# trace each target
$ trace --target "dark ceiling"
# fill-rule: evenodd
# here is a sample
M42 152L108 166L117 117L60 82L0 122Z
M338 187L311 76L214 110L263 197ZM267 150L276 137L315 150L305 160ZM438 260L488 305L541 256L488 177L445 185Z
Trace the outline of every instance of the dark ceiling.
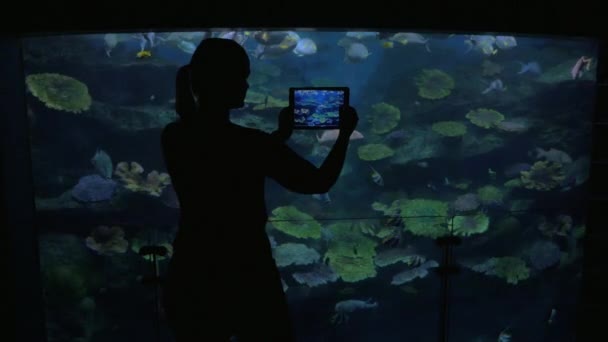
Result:
M604 35L607 11L600 10L597 2L555 0L538 3L534 1L493 1L489 0L473 1L427 1L413 2L405 0L389 1L384 0L318 1L217 1L155 1L135 2L111 0L107 1L73 1L55 0L40 3L32 2L15 3L10 9L4 4L0 22L3 32L32 34L47 33L101 31L132 31L150 29L157 31L209 27L305 27L354 29L359 28L400 28L412 31L476 32L481 31L561 35L594 36Z

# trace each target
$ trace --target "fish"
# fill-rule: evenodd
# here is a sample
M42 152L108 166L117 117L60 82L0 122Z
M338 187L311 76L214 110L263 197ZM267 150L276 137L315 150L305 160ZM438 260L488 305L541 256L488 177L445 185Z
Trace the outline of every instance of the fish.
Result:
M385 48L392 48L394 47L394 43L391 41L383 41L382 43L382 47Z
M336 141L339 135L339 129L335 129L331 130L325 130L320 137L317 133L316 137L319 143L330 142ZM363 134L356 130L354 130L349 139L350 140L357 140L362 139L364 138Z
M185 40L181 40L177 43L177 47L184 52L189 54L193 54L194 53L196 49L196 45L193 43Z
M538 62L534 61L532 61L527 63L519 62L518 62L521 66L520 71L516 73L520 75L526 73L531 73L539 75L543 72Z
M553 308L550 313L547 323L550 325L555 321L555 317L557 312L556 309Z
M498 337L497 342L510 342L511 340L511 334L508 327L501 331Z
M583 66L585 66L587 71L590 69L590 65L592 60L592 58L588 58L585 56L581 56L574 65L571 70L571 75L573 80L578 79L576 78L581 78L583 74Z
M504 86L503 82L499 79L495 79L490 83L489 87L484 90L483 90L481 94L486 94L492 91L506 91L507 88Z
M374 39L379 37L379 32L375 32L357 31L353 31L351 32L346 32L345 36L349 38L352 38L358 40Z
M514 36L496 36L496 45L499 49L503 49L504 50L513 48L517 46L517 42Z
M152 56L151 51L147 50L145 50L137 52L136 57L140 59L148 58Z
M537 147L534 152L536 153L536 159L543 158L549 161L562 164L572 163L572 159L566 152L553 148L546 150Z
M384 183L383 178L378 171L377 171L372 167L370 165L370 167L372 171L371 177L374 182L380 186L384 186Z
M331 199L329 193L324 193L322 194L313 194L312 197L317 200L321 201L325 203L331 203Z
M312 55L316 53L317 51L317 47L315 43L312 39L308 38L303 38L298 41L296 45L292 51L295 55L299 57Z
M364 44L355 42L356 43L351 43L345 46L345 54L344 61L350 63L358 63L363 61L367 59L371 54L368 49Z
M479 50L485 55L494 55L499 51L493 47L497 39L493 36L487 35L470 35L464 42L468 47L464 54L468 53L474 49Z
M390 37L389 40L398 42L404 45L409 44L418 44L425 45L426 52L431 52L429 45L429 39L424 37L420 34L416 33L407 33L399 32Z
M97 149L94 155L90 160L92 164L98 173L102 176L108 179L112 178L113 168L113 164L111 159L109 155L104 151L100 149Z

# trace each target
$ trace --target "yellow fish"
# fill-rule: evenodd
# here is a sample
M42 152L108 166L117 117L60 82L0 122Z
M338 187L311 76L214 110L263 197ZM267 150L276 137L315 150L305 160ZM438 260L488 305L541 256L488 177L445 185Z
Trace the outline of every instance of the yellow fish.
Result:
M382 42L382 47L385 48L392 48L394 47L394 43L391 41L386 41Z
M147 50L143 50L139 52L138 52L136 56L141 59L146 58L148 58L152 56L151 51Z

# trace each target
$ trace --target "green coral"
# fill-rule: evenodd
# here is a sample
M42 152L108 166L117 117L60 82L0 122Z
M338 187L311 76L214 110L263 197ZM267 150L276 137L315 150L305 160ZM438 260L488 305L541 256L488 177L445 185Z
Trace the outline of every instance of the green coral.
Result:
M420 75L415 78L415 82L418 88L418 95L423 98L430 99L440 99L448 96L455 87L454 79L446 73L437 69L423 69Z
M312 238L317 239L321 237L321 225L310 215L302 212L293 206L284 206L275 208L272 212L273 216L270 221L275 228L286 234L299 238Z
M440 121L442 122L437 122L432 125L432 130L443 136L452 137L456 137L464 135L467 131L467 126L462 123L455 121Z
M501 257L499 258L491 258L490 260L494 267L491 273L492 274L504 279L510 284L516 284L520 281L529 278L530 275L530 271L525 262L525 261L520 258L516 257Z
M339 276L344 282L355 282L376 276L376 271L374 262L376 242L362 234L358 226L348 223L336 223L327 227L332 238L326 253L324 259Z
M395 128L398 124L401 116L400 110L396 107L392 105L385 102L380 102L372 106L372 115L371 119L372 127L372 132L376 134L383 134L388 132Z
M479 109L469 111L466 115L466 118L470 120L474 124L480 127L488 129L496 125L504 120L504 115L497 111L492 109L484 108L477 108Z
M371 161L384 159L390 157L394 156L394 150L387 146L383 144L369 144L358 147L358 155L361 160Z
M479 199L481 203L485 205L502 204L504 199L504 195L503 191L496 187L491 185L487 185L482 187L477 190L477 194Z
M522 181L518 178L513 178L515 179L508 180L508 181L504 183L504 186L508 188L513 188L522 187L523 185Z
M490 220L488 216L482 213L475 214L477 215L456 216L453 221L453 234L461 236L471 236L469 235L484 233L488 229Z
M522 183L525 188L543 191L547 191L556 188L562 183L565 178L562 168L562 164L558 163L546 161L537 161L532 166L530 170L521 172L520 176Z
M26 76L26 85L31 93L48 107L53 109L75 113L86 111L91 107L92 99L88 91L88 87L80 81L71 77L54 73L41 73Z
M298 243L286 243L278 246L274 249L273 254L275 260L278 267L283 267L291 265L306 265L314 263L320 259L320 255L315 249L307 247L306 245Z
M441 201L425 199L411 199L413 200L395 201L392 206L397 206L405 224L405 229L409 231L414 235L423 236L431 238L435 238L448 234L446 221L448 212L448 204Z

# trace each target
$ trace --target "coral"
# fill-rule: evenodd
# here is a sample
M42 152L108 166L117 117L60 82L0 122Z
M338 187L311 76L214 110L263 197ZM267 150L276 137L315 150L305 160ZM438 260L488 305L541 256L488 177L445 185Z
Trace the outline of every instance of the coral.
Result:
M407 141L397 148L391 162L395 164L406 164L411 161L415 161L442 156L445 145L442 141L443 137L436 133L429 127L421 128L409 127L406 131Z
M421 74L415 78L415 82L418 88L418 95L426 99L440 99L448 96L455 87L455 83L452 77L440 70L436 69L423 69Z
M441 201L425 199L414 199L403 201L396 201L405 224L405 229L409 231L414 235L423 236L431 238L436 238L444 235L448 233L446 222L448 211L448 204Z
M170 176L166 173L160 173L156 170L149 172L145 181L142 175L144 170L142 166L136 162L126 163L128 162L119 162L116 167L115 173L120 179L124 183L124 187L132 191L139 192L143 192L156 197L159 197L166 186L170 184Z
M504 198L504 193L500 189L496 187L491 185L487 185L482 187L477 190L477 194L479 199L482 204L487 205L502 205Z
M506 280L510 284L516 284L520 281L529 278L530 271L525 262L522 258L506 256L508 257L497 257L491 258L482 263L473 266L472 270L489 275L493 275Z
M80 202L86 203L110 200L114 193L117 186L116 180L107 179L95 173L94 175L82 176L74 187L71 192L73 198Z
M71 77L54 73L41 73L26 76L26 85L31 93L48 107L53 109L75 113L79 113L87 110L91 107L92 100L88 91L88 87L83 83Z
M442 122L437 122L432 125L432 130L443 136L452 137L456 137L464 135L467 131L467 127L463 124L459 122L455 121L440 121Z
M461 212L471 211L476 209L479 207L480 203L479 199L477 195L473 193L467 193L459 196L453 201L452 206L456 211Z
M369 144L358 147L358 155L361 160L371 161L384 159L390 157L394 155L394 151L389 147L383 144Z
M520 258L516 257L501 257L499 258L492 258L489 260L493 260L494 266L492 274L504 279L511 284L517 284L519 281L527 279L529 276L529 269L526 264L525 261Z
M378 252L375 258L375 264L379 267L384 267L400 262L406 263L408 265L418 265L426 261L426 259L424 256L418 255L412 247L406 248L393 248Z
M512 188L523 187L523 184L520 178L516 178L509 180L502 185L507 188Z
M464 216L460 215L453 218L453 234L461 236L468 236L476 234L484 233L488 229L490 220L488 216L482 213L478 213L475 215L468 215Z
M454 154L454 157L461 158L466 158L482 154L485 154L503 146L504 144L504 139L494 134L488 134L481 136L481 137L475 134L467 134L463 136L463 140L461 145L459 154Z
M504 120L504 115L492 109L482 108L477 108L479 109L469 111L466 115L466 118L470 120L474 124L480 127L488 129L498 124Z
M482 75L485 76L492 76L498 74L502 72L503 68L502 66L487 59L482 62Z
M269 220L276 229L284 233L297 238L312 238L317 239L321 237L321 226L311 215L301 212L294 206L284 206L275 208L272 212L273 216Z
M85 240L86 246L102 255L121 254L127 252L128 241L123 238L125 234L122 228L115 226L111 227L105 226L99 226L94 228L90 235Z
M562 165L558 163L546 161L538 161L534 163L529 171L521 171L520 176L523 186L528 189L547 191L555 188L559 186L565 178L562 168Z
M312 271L308 272L296 272L292 274L293 278L300 284L306 285L310 287L313 287L337 281L339 277L337 273L329 266L323 263L320 263L315 266Z
M355 282L372 277L376 275L374 261L376 242L362 234L358 227L349 223L336 223L331 225L327 228L331 233L333 237L325 254L324 259L340 277L344 282Z
M277 246L273 251L274 258L278 267L283 267L291 265L306 265L315 263L320 260L320 255L315 249L307 247L306 245L298 243L286 243Z
M372 132L376 134L383 134L388 132L395 128L398 124L401 116L400 110L396 107L390 104L383 102L377 103L372 106L371 125L372 123Z

